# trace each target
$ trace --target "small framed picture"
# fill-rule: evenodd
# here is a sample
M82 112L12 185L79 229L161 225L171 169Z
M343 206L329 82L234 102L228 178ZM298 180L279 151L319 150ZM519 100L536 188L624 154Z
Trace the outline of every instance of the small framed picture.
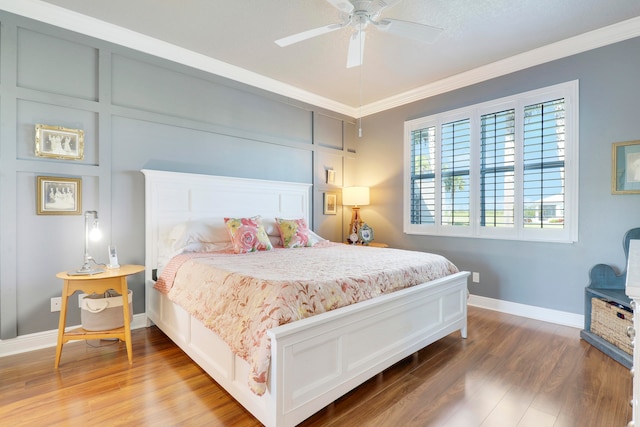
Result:
M37 124L35 126L35 152L36 156L59 159L82 160L84 156L84 130L72 129L56 126L52 126Z
M37 215L81 215L81 178L65 178L57 177L37 176Z
M373 230L370 226L365 223L359 230L358 232L360 240L362 244L367 245L372 241L374 240L374 235Z
M333 193L324 193L324 214L327 215L336 215L337 213L337 194Z
M640 141L631 141L627 142L614 143L612 149L612 194L640 194Z
M326 174L326 183L329 184L334 184L335 182L335 170L331 169L327 169Z

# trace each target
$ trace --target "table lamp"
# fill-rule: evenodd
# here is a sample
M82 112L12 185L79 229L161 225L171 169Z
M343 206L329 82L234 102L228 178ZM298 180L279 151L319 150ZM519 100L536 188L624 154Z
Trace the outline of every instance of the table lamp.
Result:
M84 215L85 219L85 232L84 255L84 262L81 268L80 268L74 272L70 272L69 274L82 275L91 275L104 272L105 270L90 266L90 262L96 263L93 257L90 256L88 252L89 240L96 241L101 239L102 234L99 228L98 215L97 211L85 211Z
M359 239L359 229L364 223L360 215L360 206L365 206L369 204L369 187L357 187L347 187L342 189L342 204L348 206L352 206L352 214L349 232L349 239L354 245Z

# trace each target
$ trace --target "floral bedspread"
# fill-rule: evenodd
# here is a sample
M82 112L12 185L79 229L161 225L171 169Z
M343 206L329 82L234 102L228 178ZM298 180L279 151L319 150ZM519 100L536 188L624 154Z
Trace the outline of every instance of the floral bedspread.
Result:
M250 368L249 387L258 395L265 393L270 361L270 340L265 332L274 327L455 273L459 270L444 257L434 254L394 249L366 247L324 242L313 247L290 249L277 248L272 250L244 254L218 253L197 253L178 255L166 266L155 287L193 315L222 338L236 355L248 361Z

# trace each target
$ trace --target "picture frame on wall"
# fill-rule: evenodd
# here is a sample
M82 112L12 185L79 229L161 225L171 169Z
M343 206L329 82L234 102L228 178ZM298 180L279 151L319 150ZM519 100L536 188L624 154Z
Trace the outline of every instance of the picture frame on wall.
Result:
M337 213L337 194L335 193L324 193L324 211L323 211L325 215L336 215Z
M612 194L640 194L640 140L633 141L614 143L612 147Z
M326 183L329 184L335 184L335 170L331 169L327 169L326 172L327 176L326 177Z
M68 178L44 176L37 176L37 215L81 215L81 205L82 185L81 178Z
M84 131L79 129L72 129L59 126L52 126L40 124L35 124L35 152L36 156L49 158L69 160L82 160L84 157Z

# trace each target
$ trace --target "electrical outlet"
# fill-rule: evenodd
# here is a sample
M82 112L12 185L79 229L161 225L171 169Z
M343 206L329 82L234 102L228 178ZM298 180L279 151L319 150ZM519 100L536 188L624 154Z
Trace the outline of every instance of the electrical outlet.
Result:
M59 312L61 309L61 297L53 297L55 298L51 298L51 312Z
M475 283L480 283L479 272L473 272L472 275L472 281Z

